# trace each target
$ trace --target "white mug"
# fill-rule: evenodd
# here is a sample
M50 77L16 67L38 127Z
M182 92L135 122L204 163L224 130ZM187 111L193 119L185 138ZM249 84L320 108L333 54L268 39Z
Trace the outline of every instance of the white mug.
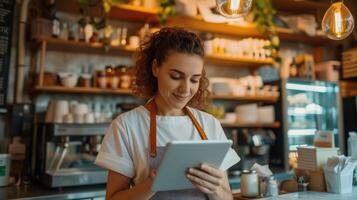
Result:
M87 113L84 115L84 119L85 123L94 123L95 121L94 113Z
M74 123L74 119L73 114L70 113L63 116L63 123Z
M80 124L84 123L84 115L82 114L74 114L74 122Z

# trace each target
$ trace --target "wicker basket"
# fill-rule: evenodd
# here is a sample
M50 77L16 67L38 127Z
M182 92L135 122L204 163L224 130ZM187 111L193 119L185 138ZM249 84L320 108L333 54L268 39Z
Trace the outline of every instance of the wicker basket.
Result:
M50 37L52 34L52 23L50 20L42 18L37 18L33 20L31 26L31 39L36 39L42 37Z

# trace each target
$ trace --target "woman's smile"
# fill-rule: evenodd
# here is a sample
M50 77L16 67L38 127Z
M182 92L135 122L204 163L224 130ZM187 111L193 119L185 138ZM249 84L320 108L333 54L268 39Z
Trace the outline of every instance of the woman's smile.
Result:
M182 95L173 93L173 95L176 99L177 101L184 102L188 100L191 96L192 95Z

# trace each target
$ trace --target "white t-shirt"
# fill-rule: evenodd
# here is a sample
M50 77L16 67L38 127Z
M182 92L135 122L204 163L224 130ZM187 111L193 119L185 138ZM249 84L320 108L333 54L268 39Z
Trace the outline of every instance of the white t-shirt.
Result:
M140 106L130 111L119 115L111 124L107 130L100 149L96 159L95 164L107 169L114 171L133 179L134 184L139 183L148 177L149 173L149 152L150 142L149 138L150 116L149 112L144 106ZM201 140L200 136L196 128L188 115L184 116L157 116L157 146L165 146L167 142L174 140ZM218 120L209 114L193 108L189 108L202 127L209 140L225 140L227 139L221 126ZM231 149L231 153L235 159L235 161L239 160L238 155Z

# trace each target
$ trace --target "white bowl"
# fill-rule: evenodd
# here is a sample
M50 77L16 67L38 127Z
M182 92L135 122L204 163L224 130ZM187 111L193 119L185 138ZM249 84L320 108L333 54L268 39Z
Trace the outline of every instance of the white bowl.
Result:
M75 87L77 85L78 79L78 75L76 74L70 74L62 73L64 74L59 74L60 78L61 85L65 86L66 87Z

